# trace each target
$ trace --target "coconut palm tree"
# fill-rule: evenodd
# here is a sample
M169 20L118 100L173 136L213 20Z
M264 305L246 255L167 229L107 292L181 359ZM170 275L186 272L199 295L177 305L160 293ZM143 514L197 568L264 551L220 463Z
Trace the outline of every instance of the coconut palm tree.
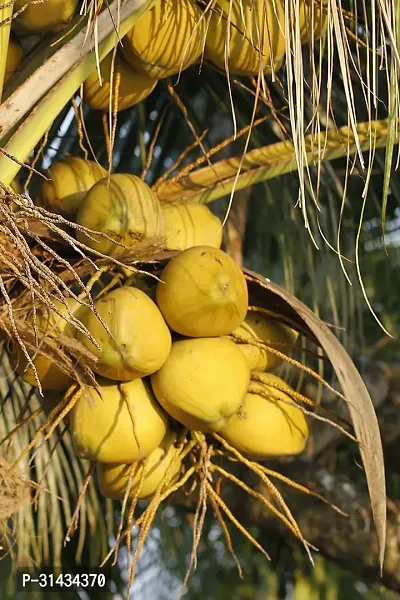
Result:
M304 338L295 357L310 368L300 371L289 359L278 372L304 397L336 415L336 429L322 419L313 421L311 443L298 458L272 460L267 466L281 477L278 488L294 513L304 538L319 548L321 556L311 568L304 539L281 521L233 481L224 482L224 498L235 516L227 525L212 501L203 515L201 503L179 491L160 506L146 541L135 530L107 563L108 596L125 592L131 569L131 549L144 543L131 593L133 597L176 598L187 584L187 598L324 598L390 598L399 591L397 521L399 494L395 446L398 436L398 310L397 279L400 180L396 172L399 135L400 12L391 0L303 0L193 2L201 16L190 40L204 37L217 21L220 30L239 40L239 59L246 58L247 43L258 65L254 73L236 73L227 35L221 33L219 63L210 50L190 66L184 64L188 46L174 39L183 71L161 78L151 93L132 107L115 110L124 95L116 55L130 30L142 27L154 5L178 5L174 0L113 1L108 5L98 2L79 2L73 17L58 30L21 33L24 2L0 4L0 182L0 262L1 358L0 399L1 478L0 513L4 573L14 566L61 565L63 570L98 566L113 548L122 530L121 503L102 498L91 462L77 457L66 421L54 428L47 417L62 396L45 396L14 373L9 344L18 341L30 357L38 342L27 344L39 300L49 303L64 285L78 295L96 271L105 268L91 291L93 298L105 287L119 281L125 264L147 270L161 249L159 242L141 249L122 264L76 245L73 227L40 203L43 181L51 164L68 155L94 160L112 173L135 173L151 186L160 200L206 203L223 223L223 247L241 266L273 281L308 306L338 339L356 365L368 389L379 418L385 455L389 503L385 568L379 580L385 525L383 471L373 418L352 417L358 439L370 434L371 448L362 447L364 470L360 469L359 449L351 436L347 406L324 383L338 387L339 371ZM102 70L101 60L111 56L111 82L105 107L96 109L85 80ZM23 61L3 88L10 34L22 45ZM57 364L71 367L71 351L84 366L88 356L76 347L56 348L53 342L46 350ZM238 465L231 473L252 490L258 490L253 473ZM254 40L249 40L241 29L241 11L253 10ZM274 36L278 39L267 69L261 45ZM305 487L327 498L342 514L313 496L300 493ZM139 501L134 517L146 519L148 503ZM0 592L16 598L15 577ZM378 530L379 549L371 522L371 503ZM248 540L234 526L239 521L248 532ZM297 487L285 486L282 477L296 481ZM166 56L172 46L170 35L163 49ZM285 55L283 65L276 54L281 46ZM259 546L272 557L269 564ZM82 366L77 376L88 375Z

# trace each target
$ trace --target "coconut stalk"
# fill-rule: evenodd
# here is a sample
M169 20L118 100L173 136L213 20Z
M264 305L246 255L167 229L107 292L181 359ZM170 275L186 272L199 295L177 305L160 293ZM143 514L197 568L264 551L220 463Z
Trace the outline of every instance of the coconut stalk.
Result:
M51 68L48 61L48 69L38 69L6 102L0 112L0 129L2 136L0 143L6 153L21 162L25 162L34 148L62 109L88 76L108 53L114 48L116 43L133 27L138 20L153 4L155 0L136 0L122 3L118 0L114 0L107 11L102 12L97 19L96 50L92 48L93 43L88 35L85 42L86 32L83 28L67 44L66 48L62 47L51 57ZM20 169L20 165L4 153L0 158L0 171L3 184L9 185ZM118 31L115 30L115 23L120 20L121 24ZM39 100L35 106L34 98L40 96ZM34 93L36 85L39 89ZM17 122L21 123L15 129ZM11 113L7 113L11 106Z
M7 58L12 16L13 10L13 0L2 0L2 4L0 6L0 103L1 101L4 82Z
M201 168L183 177L164 181L154 187L160 200L170 201L181 200L208 203L223 197L235 190L240 190L260 182L268 180L298 169L293 141L287 140L252 150L248 152L242 157L229 158L215 163L210 167ZM358 145L355 140L351 128L345 126L334 131L322 132L317 136L312 134L305 137L306 155L306 166L327 160L331 160L355 153ZM363 151L369 150L372 143L375 148L384 147L387 143L389 131L388 126L388 119L357 124L357 129L359 144ZM316 148L323 148L323 152L320 156L316 152ZM237 172L241 163L242 172L237 178Z

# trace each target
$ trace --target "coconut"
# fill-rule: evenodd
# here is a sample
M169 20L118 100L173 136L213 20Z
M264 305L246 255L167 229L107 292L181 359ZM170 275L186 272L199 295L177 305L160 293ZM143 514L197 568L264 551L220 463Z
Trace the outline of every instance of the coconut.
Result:
M326 33L328 22L327 8L323 9L321 1L315 0L310 3L305 0L301 0L299 7L299 18L301 37L301 42L304 44L313 39L315 41L321 38Z
M107 171L96 162L72 156L53 163L48 170L48 174L51 179L50 181L43 181L39 194L38 203L48 210L62 215L66 218L72 220L74 219L83 200L87 192L95 183L107 176Z
M18 43L12 38L10 38L8 46L6 63L4 79L4 84L12 77L19 66L21 62L22 58L22 49Z
M248 292L245 278L242 272L230 256L221 250L207 246L196 246L180 253L169 262L162 272L161 279L157 286L156 299L159 307L171 329L183 335L193 337L210 337L230 334L245 319L248 303Z
M175 419L189 428L207 432L220 430L228 417L237 411L248 388L250 377L250 372L243 354L231 340L224 338L198 338L173 342L170 355L162 368L151 376L151 383L156 397L165 410Z
M42 388L46 390L65 390L73 384L73 379L54 364L52 358L38 353L36 357L32 356L32 351L30 351ZM58 338L60 335L72 337L76 331L72 324L50 309L50 311L37 313L36 324L39 340L39 345L42 338L46 336L48 340ZM19 344L15 342L12 347L10 359L18 374L21 375L25 382L34 386L38 385L33 369L29 366L26 358ZM62 302L57 300L53 301L59 312L68 318L68 310L72 314L76 313L80 305L77 301L72 298L67 298L66 302L68 309Z
M99 358L93 366L93 370L98 374L113 380L126 381L151 374L161 367L167 359L171 349L171 334L156 304L140 289L128 286L115 289L94 303L97 311L111 333L111 338L95 314L89 309L85 308L79 313L79 318L101 347L101 353L83 333L77 332L77 339Z
M291 388L283 380L276 376L268 373L257 373L258 378L262 378L262 382L251 382L251 388L252 392L245 395L243 403L238 412L226 421L220 433L223 438L245 456L255 460L264 460L274 456L282 456L299 454L303 451L309 434L308 426L303 412L294 405L290 394ZM275 385L282 387L289 393L271 387Z
M147 184L137 177L130 174L112 174L108 183L108 178L102 179L93 186L86 195L77 214L76 223L95 231L101 232L127 247L131 247L141 240L163 235L163 221L160 205L155 195ZM104 237L93 234L88 235L82 231L77 230L76 235L78 240L97 251L112 256L120 255L126 251L124 247L116 244Z
M283 353L287 353L289 349L282 344L294 344L298 336L297 332L277 320L257 312L249 312L246 317L245 321L237 328L233 332L233 334L247 339L252 339L256 341L265 341L272 347ZM280 358L263 348L250 344L237 342L239 347L244 354L248 363L250 370L263 371L273 369L283 362Z
M98 381L100 396L94 388L85 387L80 397L70 413L70 429L77 453L80 457L101 462L118 464L129 463L145 458L157 448L165 436L167 428L167 420L166 416L155 400L150 387L144 380L138 379L122 384L99 378Z
M135 73L119 52L115 55L114 65L112 65L114 52L110 52L103 60L100 64L101 85L99 79L99 74L97 68L91 73L84 83L83 92L84 100L94 109L108 110L110 106L110 87L111 77L113 77L113 99L111 105L114 108L114 98L116 94L117 77L119 78L118 91L118 110L123 110L131 107L137 104L149 96L157 84L157 80L152 79L145 74Z
M169 77L187 68L199 58L203 48L205 32L205 23L200 9L193 0L157 0L154 6L143 15L135 26L124 38L122 52L135 71L157 79Z
M275 71L280 67L285 55L284 16L284 4L282 0L275 0L269 3L262 0L255 0L251 2L243 2L243 0L218 0L211 11L207 33L205 48L206 55L215 65L224 70L228 66L230 73L246 75L256 75L260 70L270 72L273 66Z
M46 2L34 3L29 0L15 0L14 5L14 13L22 9L24 9L13 21L13 28L17 31L21 33L31 34L36 33L44 33L50 31L58 31L63 28L74 14L79 0L44 0Z
M221 222L218 217L211 212L208 207L202 204L190 202L162 202L161 206L163 214L165 226L165 247L172 250L184 250L191 247L199 245L205 245L213 247L220 248L222 241L222 231Z
M169 432L161 443L147 458L143 464L143 461L136 462L131 485L129 495L130 499L134 498L136 494L138 499L148 498L153 495L163 480L169 467L168 475L169 479L168 484L173 483L178 477L182 462L178 459L171 464L172 459L175 457L177 450L174 445L176 438L176 434ZM98 463L97 468L100 491L107 498L111 498L115 500L123 500L129 481L132 464L117 465L113 464ZM138 489L142 476L142 471L139 467L144 464L144 474L139 493Z

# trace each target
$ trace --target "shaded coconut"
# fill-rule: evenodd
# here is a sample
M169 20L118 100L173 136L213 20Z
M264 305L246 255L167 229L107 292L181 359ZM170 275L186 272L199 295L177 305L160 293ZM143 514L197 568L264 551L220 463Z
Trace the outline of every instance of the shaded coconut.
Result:
M304 44L312 40L316 41L322 37L326 33L328 22L328 17L326 3L324 9L324 2L320 0L314 0L310 2L306 0L301 0L299 7L299 19L301 38L301 42Z
M82 231L77 230L76 235L78 240L93 249L104 254L116 256L126 252L126 248L132 247L139 241L163 235L163 222L161 209L157 198L148 185L139 178L130 174L112 174L108 183L108 178L102 179L93 186L86 195L77 214L76 220L77 224L95 231L103 233L112 238L111 240L95 234L88 235ZM112 240L119 242L122 246L115 244Z
M95 314L89 309L83 308L79 315L81 321L101 347L101 353L83 333L78 332L77 339L99 358L92 368L95 372L107 378L122 381L128 381L137 377L144 377L154 372L164 364L168 357L171 347L171 334L156 304L140 289L128 286L115 289L95 302L96 309L111 333L111 338Z
M124 37L122 52L135 71L145 74L156 79L166 78L178 73L191 65L199 58L203 48L205 32L205 22L200 9L193 0L157 0L154 6L143 15L131 31Z
M14 13L24 8L24 9L13 21L13 28L17 31L21 33L31 34L36 33L44 33L50 31L58 31L64 27L73 16L78 4L78 0L44 0L44 2L34 3L29 0L15 0L14 7Z
M213 247L220 248L222 241L222 229L220 219L212 213L208 207L202 204L190 202L162 202L161 206L163 214L165 226L165 247L172 250L184 250L191 247L199 245L205 245Z
M283 380L276 376L268 373L257 373L257 378L262 378L262 382L251 381L251 392L245 395L242 405L235 415L226 420L220 433L227 441L245 456L255 460L264 460L274 456L282 456L299 454L304 450L309 434L308 426L303 412L295 406L290 394L291 388ZM284 388L288 393L275 388L276 385Z
M4 84L14 75L20 64L22 59L22 49L20 45L13 39L15 38L10 37L8 46L6 64L4 78Z
M101 462L118 464L129 463L145 458L158 447L165 435L167 428L167 418L153 396L150 386L143 379L136 379L129 382L116 384L100 377L98 381L101 397L94 388L85 387L81 396L70 413L70 429L77 453L80 457Z
M181 466L181 462L179 459L175 460L177 450L174 445L176 438L176 434L169 432L159 446L143 461L139 461L133 464L135 465L129 494L129 498L133 499L138 492L137 499L147 498L153 495L167 474L169 484L173 483L176 479L179 473ZM118 465L112 464L98 463L97 467L99 482L99 487L103 496L117 500L123 500L128 486L132 465L128 464ZM144 474L139 493L138 490L142 477L142 472L141 465L144 469Z
M32 349L30 354L33 360L42 388L46 390L65 390L73 384L73 379L54 364L51 356L46 356L39 353L34 357ZM36 323L39 341L39 347L41 342L45 338L56 340L60 335L73 337L76 331L73 325L59 315L53 310L44 308L43 312L37 312ZM38 385L33 369L29 366L26 358L19 344L15 342L11 351L10 359L18 374L21 375L25 382L34 386ZM67 308L61 301L55 300L54 304L60 312L68 318L68 310L72 314L76 313L80 305L77 301L71 298L66 298Z
M62 215L66 218L72 220L74 219L86 194L96 182L106 177L107 173L105 169L95 162L72 156L67 158L59 160L53 163L48 170L48 174L51 179L50 181L44 180L41 186L38 201L39 204L48 210Z
M250 377L250 372L243 354L233 342L225 338L198 338L174 342L168 359L161 369L151 376L151 383L156 397L165 410L175 419L189 428L207 432L220 430L228 417L237 411L248 388Z
M158 82L144 74L134 72L130 66L117 51L113 65L112 66L114 52L110 52L103 60L100 64L101 82L100 85L98 69L95 69L84 82L83 91L83 98L89 104L91 108L96 109L108 110L110 106L111 77L113 80L113 89L111 106L114 107L114 99L118 90L118 110L123 110L131 107L137 104L146 98L154 89Z
M218 0L212 9L209 21L205 46L205 54L215 65L224 70L228 67L230 73L248 75L256 75L260 70L270 72L273 66L274 70L279 69L284 58L286 49L284 31L285 24L283 0L275 0L268 2L261 0L255 0L251 2L243 2L243 0Z
M210 337L230 334L244 320L248 305L248 292L245 278L241 270L227 254L219 249L206 246L196 246L180 253L169 262L162 272L161 279L157 286L156 295L157 302L164 317L171 329L185 336L198 337Z
M267 341L268 345L283 353L287 354L291 347L285 345L295 344L299 333L271 317L253 311L248 313L244 322L237 328L233 331L233 335L257 341ZM254 345L237 342L239 347L244 354L248 363L250 370L262 371L273 369L282 363L282 359L265 349Z

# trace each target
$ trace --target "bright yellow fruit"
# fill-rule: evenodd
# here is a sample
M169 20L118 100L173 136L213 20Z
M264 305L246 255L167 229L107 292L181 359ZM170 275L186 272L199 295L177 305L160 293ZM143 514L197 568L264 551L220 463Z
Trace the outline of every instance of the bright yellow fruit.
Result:
M77 453L80 457L101 462L118 464L129 463L145 458L157 448L165 436L167 428L167 421L166 416L154 398L149 385L143 379L136 379L126 383L120 384L102 378L98 380L101 398L94 388L85 387L81 396L70 413L70 429Z
M15 72L18 68L21 62L22 58L22 49L18 43L12 38L10 38L8 47L6 63L4 82L5 83L13 76Z
M257 312L249 312L246 317L245 321L237 328L233 331L233 335L241 336L242 338L273 342L269 345L281 352L287 354L290 352L290 347L282 344L294 344L298 336L298 333L277 320ZM263 371L272 369L281 364L282 359L262 348L249 344L245 344L237 342L239 347L244 354L248 363L250 370Z
M110 107L110 87L111 75L113 78L113 98L111 106L114 107L117 85L118 83L118 110L123 110L131 107L137 104L146 98L154 89L157 84L157 80L152 79L146 75L133 72L131 67L123 58L118 51L115 57L114 66L112 69L113 52L110 52L103 60L100 64L101 82L100 86L98 70L94 70L84 83L84 91L83 96L85 101L94 109L108 110Z
M267 373L257 373L258 377L262 378L263 382L251 381L251 388L256 393L246 393L244 401L238 412L226 421L220 433L227 441L244 455L254 460L264 460L274 456L282 456L300 454L304 449L309 433L308 425L303 412L293 405L293 401L289 394L274 388L273 385L283 386L289 393L291 389L280 377Z
M148 498L154 494L166 475L168 478L168 486L175 481L179 473L181 466L181 460L173 460L176 455L177 451L174 445L177 435L171 432L166 434L165 438L157 448L149 455L145 461L139 461L135 463L133 478L128 498L133 499L137 493L137 499ZM98 463L97 467L98 473L100 490L103 496L117 500L123 500L128 485L132 464L117 465L113 464ZM144 464L144 475L140 491L138 492L139 485L142 477L142 469L139 467Z
M92 187L86 195L77 214L76 223L95 231L101 232L129 248L134 247L138 241L155 237L162 236L164 229L161 209L157 198L148 185L139 178L130 174L112 174L108 186L108 178L101 180ZM113 256L120 255L127 251L124 247L116 244L104 237L91 234L91 239L83 231L77 231L76 236L78 240L93 249L104 254Z
M193 64L200 56L203 48L205 32L205 21L199 8L194 0L157 0L153 8L146 12L130 32L124 37L122 52L135 71L145 74L156 79L166 78L178 73Z
M43 181L39 195L39 204L48 210L63 215L66 219L74 220L86 194L91 188L96 183L107 175L105 169L95 162L72 156L67 158L59 160L53 163L48 170L48 174L51 179L50 181Z
M92 367L95 372L104 377L121 381L128 381L138 377L144 377L154 372L161 367L167 359L171 349L171 334L156 304L140 289L128 286L115 289L95 302L96 309L111 333L111 338L102 324L91 309L82 309L79 314L79 318L102 348L101 353L83 333L78 333L77 338L94 354L98 356L98 360Z
M44 2L34 3L29 0L15 0L14 7L14 14L27 5L17 18L13 20L13 26L16 31L27 34L40 33L44 33L50 31L58 31L64 27L73 16L78 4L78 0L44 0Z
M284 31L284 5L283 0L271 0L267 2L260 0L245 1L241 0L218 0L212 12L208 27L205 47L206 55L214 64L225 71L227 67L232 74L256 75L260 70L270 72L273 63L274 71L279 68L284 58L286 49Z
M327 8L325 2L325 11L323 7L324 3L323 0L300 0L300 20L301 42L304 44L308 42L312 39L315 41L321 38L326 33L328 22ZM312 28L313 30L313 37L312 34Z
M221 250L206 246L196 246L180 253L169 262L162 272L161 279L157 286L156 295L157 303L170 328L182 335L193 337L209 337L225 335L229 334L244 320L248 305L248 294L246 281L243 273L230 256Z
M156 397L165 410L175 419L190 429L194 429L207 432L220 430L228 417L237 411L248 388L250 377L250 372L243 354L231 340L224 338L199 338L173 342L169 357L162 368L151 376L151 383Z
M73 382L72 378L67 374L54 365L51 357L39 354L34 358L34 350L28 350L34 362L42 388L46 390L66 390ZM72 337L76 331L74 327L52 310L45 312L37 312L36 323L39 341L39 347L42 339L46 336L49 341L52 338L57 339L60 335ZM27 360L18 343L15 342L10 358L18 373L24 380L27 383L34 386L38 386L32 367L28 366ZM67 298L66 301L70 313L76 315L77 309L81 306L78 302L71 298ZM62 302L55 300L54 303L60 312L68 318L68 310Z
M222 241L222 231L221 222L218 217L211 212L208 207L202 204L190 202L162 202L161 206L163 214L165 226L165 247L172 250L184 250L194 246L203 245L220 248Z

